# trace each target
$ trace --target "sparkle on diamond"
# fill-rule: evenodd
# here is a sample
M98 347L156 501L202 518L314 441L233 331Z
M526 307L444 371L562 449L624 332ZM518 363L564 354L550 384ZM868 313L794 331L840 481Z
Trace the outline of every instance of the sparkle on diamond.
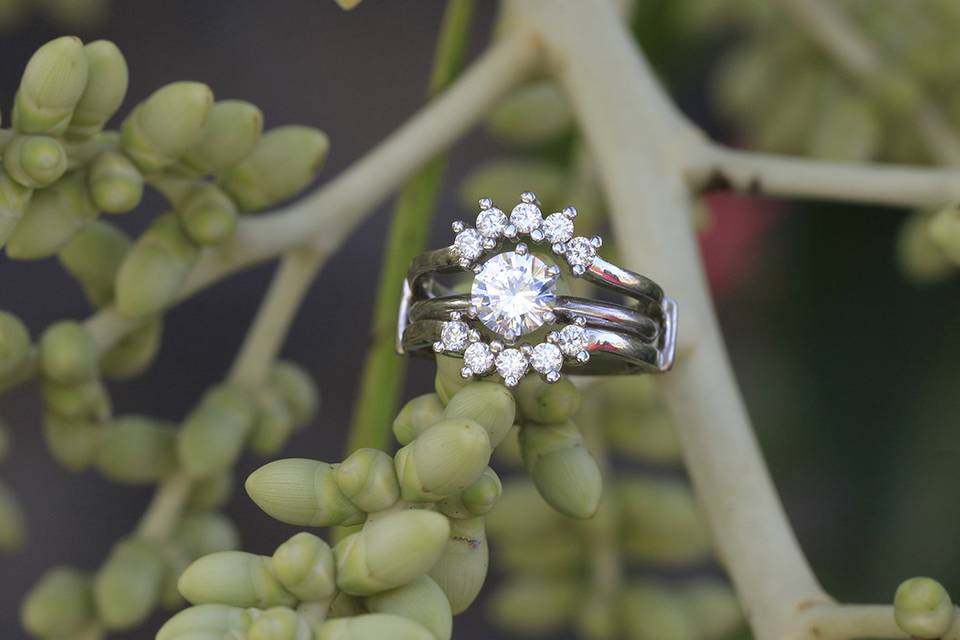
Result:
M441 341L445 350L456 352L462 351L467 345L469 341L469 327L465 322L459 321L448 321L443 324L441 331Z
M543 221L541 210L535 204L529 203L519 203L513 209L510 216L510 221L520 233L529 233L535 229L539 228Z
M576 237L567 244L567 248L565 256L571 267L578 267L589 268L593 263L596 256L596 249L588 238L582 237Z
M509 385L513 385L526 374L528 366L526 356L518 349L509 348L500 352L496 358L496 366L498 372Z
M563 361L563 357L560 350L556 345L548 343L541 343L534 347L530 356L530 364L536 371L542 374L547 374L551 372L559 372L562 366Z
M546 240L552 243L565 243L573 237L574 229L574 221L562 213L553 213L545 219L542 227Z
M480 257L484 251L482 235L473 229L466 229L457 234L454 244L460 257L467 260L472 261Z
M478 215L476 221L476 228L484 237L495 239L502 235L508 223L507 216L499 208L492 208L481 211Z
M485 326L501 336L513 338L532 332L544 324L546 314L552 309L556 296L557 276L549 274L549 267L545 262L529 253L522 255L515 252L505 252L491 258L484 263L481 271L475 276L471 292L471 303L478 309L478 317Z
M485 374L493 368L495 358L493 353L489 346L482 342L476 342L469 345L464 352L463 359L466 366L476 375Z
M559 337L557 343L563 354L571 357L575 357L581 352L585 351L588 346L588 341L585 330L581 327L576 325L566 325L559 333Z

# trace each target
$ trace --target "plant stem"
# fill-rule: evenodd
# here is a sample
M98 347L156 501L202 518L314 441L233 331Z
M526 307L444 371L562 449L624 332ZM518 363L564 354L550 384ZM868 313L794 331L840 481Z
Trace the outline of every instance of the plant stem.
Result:
M184 502L189 494L191 482L188 476L182 471L177 471L161 483L147 509L141 518L136 531L136 536L157 540L162 540L168 537L179 521Z
M398 195L382 264L368 349L349 433L347 452L363 447L386 449L389 444L390 423L395 413L403 384L406 362L395 353L394 340L402 283L411 260L424 249L432 223L446 162L442 153L432 159L410 179ZM461 68L474 6L473 0L449 0L440 33L428 90L431 98L443 91L452 83Z

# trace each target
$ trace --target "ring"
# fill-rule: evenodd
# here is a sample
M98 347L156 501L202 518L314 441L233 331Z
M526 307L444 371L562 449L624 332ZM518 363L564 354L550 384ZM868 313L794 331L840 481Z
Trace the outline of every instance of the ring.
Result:
M515 386L526 374L535 372L548 383L558 382L565 367L574 367L584 375L607 375L669 371L676 351L677 305L653 280L611 264L598 255L602 238L575 236L576 209L570 206L544 217L534 192L525 192L508 215L487 198L482 199L474 228L459 221L452 224L456 236L452 246L423 253L414 258L403 283L395 347L399 354L426 355L440 353L463 358L463 378L499 375L507 386ZM562 258L573 277L624 298L622 303L559 293ZM473 273L469 293L440 281L443 275Z

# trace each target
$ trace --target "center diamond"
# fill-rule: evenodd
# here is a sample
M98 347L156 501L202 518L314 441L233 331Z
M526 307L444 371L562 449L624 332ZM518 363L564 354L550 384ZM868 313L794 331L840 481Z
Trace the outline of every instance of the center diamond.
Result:
M522 255L515 252L505 252L491 258L484 263L479 273L475 276L471 292L471 304L477 308L479 318L484 325L494 332L510 340L534 331L544 324L556 298L557 275L551 274L551 270L545 262L529 253Z

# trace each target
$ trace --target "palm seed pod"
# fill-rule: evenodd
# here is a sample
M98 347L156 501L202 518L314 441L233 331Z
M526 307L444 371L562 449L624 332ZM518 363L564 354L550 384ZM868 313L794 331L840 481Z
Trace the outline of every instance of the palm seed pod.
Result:
M489 463L491 452L490 440L485 429L479 423L467 418L453 418L441 420L428 429L415 440L398 451L395 456L396 474L400 482L401 494L404 500L418 502L432 502L459 493L476 481Z
M644 477L634 477L621 480L615 488L617 499L622 515L622 543L625 553L635 560L656 564L671 564L695 562L707 556L710 551L710 542L693 494L687 485L677 481L656 479Z
M209 511L222 507L230 498L233 492L233 477L229 470L221 473L212 475L192 483L190 493L185 504L186 509L195 512Z
M255 619L246 636L247 640L314 640L314 635L307 621L296 612L291 609L283 607L275 607L263 612L260 616Z
M128 86L129 73L124 56L115 44L106 40L98 40L85 45L84 52L88 69L87 79L82 93L74 109L67 131L68 137L75 139L88 139L99 133L121 105L125 97Z
M349 617L345 617L329 620L321 624L315 631L315 640L381 640L385 638L392 640L434 640L434 636L429 631L419 624L406 618L388 614L372 613ZM169 640L158 636L157 640Z
M272 557L271 566L272 572L284 587L301 601L328 601L333 598L336 592L335 562L332 550L324 540L308 532L300 532L276 548Z
M476 481L460 494L448 497L438 503L436 508L449 517L459 519L485 515L494 507L502 495L502 483L493 469L487 467Z
M498 139L521 146L532 146L545 143L568 132L573 124L572 113L565 97L554 82L546 80L537 80L513 92L495 108L489 117L487 124L490 131Z
M137 376L146 370L152 363L160 349L163 331L163 319L159 315L147 320L122 338L112 347L101 355L99 364L103 375L109 379L118 380L124 380Z
M484 583L489 564L488 547L483 517L450 521L450 533L441 556L429 571L429 575L442 589L450 602L452 613L456 615L466 610L477 597Z
M924 639L934 639L943 637L951 627L955 614L955 609L949 595L944 587L934 579L923 577L916 577L904 581L897 589L894 599L894 616L898 627L905 633L912 637Z
M320 461L293 458L274 461L257 469L248 478L245 485L247 493L256 504L271 517L286 523L304 526L326 526L356 524L363 521L364 515L341 491L337 485L335 475L335 467Z
M392 458L381 450L369 448L360 448L353 453L336 468L335 474L337 485L345 496L360 509L369 513L384 510L396 503L400 492Z
M73 422L85 420L100 421L107 419L111 412L110 399L105 386L98 378L88 381L75 384L61 384L45 381L42 388L45 409L49 415L54 415L62 419Z
M25 187L36 189L51 185L62 177L67 167L67 155L62 145L55 138L41 135L18 135L7 143L3 152L3 165L12 178Z
M621 592L619 606L620 616L629 640L662 640L666 638L678 640L697 640L697 628L682 598L652 582L645 582L629 586Z
M465 386L450 398L443 413L443 418L468 418L477 422L487 431L491 446L495 448L503 441L513 424L516 413L516 406L511 391L501 384L490 382L474 382Z
M157 633L155 640L210 640L228 638L245 638L254 620L261 613L253 609L245 609L219 604L206 604L191 607L179 612L167 621Z
M47 447L54 459L63 467L72 471L79 471L89 466L94 461L99 443L99 435L102 425L98 423L84 420L76 421L69 421L48 413L44 418L44 436Z
M40 47L29 60L23 74L15 99L12 117L13 125L16 130L25 133L60 135L65 131L86 86L88 78L88 63L81 39L71 36L65 36L53 40Z
M0 310L0 382L13 378L25 365L31 356L31 342L30 335L26 327L18 317L12 313Z
M88 178L90 192L92 201L99 210L112 214L126 213L136 208L142 199L144 184L143 176L127 156L115 151L105 151L100 153L90 166Z
M337 587L350 595L367 596L401 586L426 573L437 561L444 549L450 530L450 524L446 517L434 512L422 510L408 510L384 513L373 519L368 520L361 531L345 538L334 547Z
M440 419L443 413L444 407L436 393L429 393L414 398L405 404L394 420L392 429L396 440L402 445L408 444Z
M20 548L25 537L25 523L22 511L14 493L4 482L0 481L0 551L12 551Z
M45 379L65 384L72 384L84 382L94 379L97 374L97 348L92 336L83 325L77 322L64 320L56 323L47 328L40 340L39 349L41 368Z
M67 567L55 567L44 574L28 593L22 604L20 616L22 626L33 636L45 638L67 637L80 631L94 619L94 610L90 580L88 576L75 569Z
M25 210L24 215L8 241L7 255L15 259L36 259L54 255L77 233L97 218L98 212L89 197L83 170L70 173L50 187L36 192Z
M130 248L131 242L127 235L116 227L101 221L97 221L87 225L80 230L60 249L58 256L60 263L69 274L80 283L86 296L95 307L106 306L112 299L116 273Z
M286 590L272 573L270 558L240 551L221 551L198 558L183 572L178 582L178 590L192 604L226 604L232 606L266 608L277 606L292 606L297 599Z
M269 370L267 380L269 385L274 388L282 395L293 419L295 425L302 426L310 422L316 413L320 403L320 396L315 383L309 373L299 365L293 362L280 360L276 362Z
M239 545L239 535L233 523L224 515L214 512L204 512L188 514L182 518L174 531L172 538L174 543L184 548L190 557L196 558L218 552L236 549Z
M563 514L576 518L589 518L597 511L602 493L602 476L595 460L584 446L582 437L574 423L569 421L552 425L528 424L520 429L519 439L525 465L531 478L545 500Z
M257 413L249 444L250 448L257 453L263 455L271 455L277 453L286 443L294 429L293 420L289 410L281 395L274 389L269 386L259 389L255 396L257 407Z
M213 95L209 87L202 83L181 81L169 84L157 90L143 102L135 107L123 124L120 143L126 153L143 173L147 173L160 170L171 165L200 140L207 122L213 101Z
M241 211L253 211L266 208L297 194L312 181L321 168L329 149L329 140L324 133L314 128L299 126L283 126L271 130L262 136L252 152L239 163L225 170L219 177L219 184L236 202Z
M6 171L0 168L0 249L4 246L20 221L34 190L25 187L10 177Z
M437 372L435 378L435 390L441 402L446 405L455 393L467 385L470 381L464 379L460 373L462 366L462 360L449 356L439 354L436 356L437 368Z
M164 568L159 547L156 543L136 538L122 540L113 548L109 556L94 578L94 599L99 619L106 628L114 630L129 629L143 622L158 603L163 579Z
M898 234L896 250L899 265L904 274L920 283L932 283L942 280L954 271L955 266L930 236L929 222L933 214L929 212L918 212L906 218Z
M685 585L680 594L698 627L698 637L707 640L722 640L730 637L744 626L744 616L735 593L728 585L712 579L699 579Z
M252 152L260 138L263 122L263 116L259 108L248 102L237 100L223 100L215 103L211 109L207 125L200 140L184 154L176 168L179 173L194 176L213 174L239 163Z
M568 378L563 378L555 384L549 384L545 383L535 376L527 376L514 390L520 420L524 423L531 422L543 424L552 424L561 423L572 418L579 410L581 398L580 393Z
M413 620L431 632L435 640L450 640L452 633L452 614L449 602L443 590L429 576L422 576L407 584L366 598L365 604L370 613L390 614Z
M254 426L256 415L256 407L253 400L245 390L238 386L229 384L222 384L207 391L199 406L191 412L178 434L178 455L180 463L191 477L200 478L223 472L233 466Z
M578 580L561 580L532 577L524 577L514 579L498 588L490 603L490 611L493 618L498 624L515 632L526 635L539 635L557 632L568 626L578 608L583 589Z
M117 418L107 425L101 430L100 443L95 463L98 469L107 477L117 482L131 484L145 484L158 482L176 469L176 433L173 426L144 416L129 415Z
M184 233L175 215L167 214L157 218L136 242L118 271L115 288L117 309L124 315L131 318L141 318L161 311L176 299L199 254L199 249Z
M233 201L218 186L208 183L200 183L189 190L178 204L178 215L186 233L194 242L203 245L215 245L221 243L233 234L237 221L237 208Z
M480 198L488 197L503 207L512 207L516 202L517 195L529 189L529 185L537 185L537 195L543 204L543 210L557 211L562 205L561 200L570 181L565 168L552 162L523 158L514 158L493 161L482 165L471 173L461 184L459 190L460 200L467 208L473 208Z

